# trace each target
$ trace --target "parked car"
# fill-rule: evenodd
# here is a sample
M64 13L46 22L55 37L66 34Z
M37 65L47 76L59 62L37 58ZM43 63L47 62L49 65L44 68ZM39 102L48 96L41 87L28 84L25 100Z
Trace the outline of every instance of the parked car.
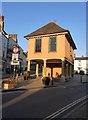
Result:
M78 71L74 71L74 74L78 74Z
M83 70L80 70L79 74L82 75L84 75L85 74Z
M88 72L86 72L86 75L88 75Z

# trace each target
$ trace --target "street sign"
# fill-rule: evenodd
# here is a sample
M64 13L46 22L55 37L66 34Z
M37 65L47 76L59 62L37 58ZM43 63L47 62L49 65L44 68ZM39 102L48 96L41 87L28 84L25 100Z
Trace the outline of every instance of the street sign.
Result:
M19 50L17 45L14 45L13 49L13 53L18 53Z
M18 61L18 54L12 54L12 61Z
M11 60L11 65L19 65L19 61L14 61L16 62L12 61Z
M19 65L18 55L19 53L18 54L19 50L19 47L16 45L14 45L13 48L12 58L11 65L15 65L13 66L18 65Z

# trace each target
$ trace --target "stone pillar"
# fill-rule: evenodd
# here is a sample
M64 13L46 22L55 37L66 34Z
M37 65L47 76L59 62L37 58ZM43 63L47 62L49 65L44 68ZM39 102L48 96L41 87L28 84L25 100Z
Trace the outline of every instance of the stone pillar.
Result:
M62 60L62 70L61 81L64 82L65 80L65 62L66 61Z
M42 65L42 77L44 74L44 67Z
M70 63L70 79L72 76L72 65Z
M46 76L46 60L44 60L43 72L43 77Z
M72 64L72 77L74 77L74 66Z
M39 67L39 66L40 65L36 64L36 77L40 76L39 75L39 71L38 73L39 69L38 71Z
M66 62L62 61L62 76L66 76L64 75L65 69L65 63Z
M68 80L69 74L69 66L67 62L66 67L66 77Z
M28 71L30 71L30 67L31 61L29 59L28 64Z

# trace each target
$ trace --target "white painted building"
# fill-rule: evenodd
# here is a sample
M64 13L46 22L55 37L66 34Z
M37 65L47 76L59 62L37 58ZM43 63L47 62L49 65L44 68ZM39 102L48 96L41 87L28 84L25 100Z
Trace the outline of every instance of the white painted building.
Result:
M21 71L22 73L23 69L24 71L27 66L27 62L26 57L27 57L22 48L19 46L19 68L21 69L20 73Z
M0 33L0 71L1 69L4 73L7 65L7 37L4 35Z
M18 52L19 56L19 63L20 63L17 67L21 69L19 70L24 69L25 69L26 66L27 68L27 64L26 55L24 53L23 49L18 45L17 34L7 34L4 30L4 16L0 16L0 68L1 72L11 71L12 72L14 68L14 67L15 66L11 65L12 57L12 52L13 54L12 50L14 45L17 45L19 48L19 54Z
M88 57L76 57L74 61L74 72L78 71L76 72L80 73L81 70L84 71L85 75L88 71Z
M11 64L12 56L12 52L13 46L17 44L16 42L17 36L16 34L8 34L8 38L7 47L7 70L8 68L11 69ZM15 39L14 41L13 36L16 36L14 37Z
M7 65L7 44L8 38L7 34L4 30L4 16L0 16L0 71L5 72Z

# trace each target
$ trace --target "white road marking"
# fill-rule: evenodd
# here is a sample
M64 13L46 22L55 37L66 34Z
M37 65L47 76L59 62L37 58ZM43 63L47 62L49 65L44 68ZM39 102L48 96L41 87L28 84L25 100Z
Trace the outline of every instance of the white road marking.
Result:
M46 119L51 120L54 118L55 118L62 113L75 105L81 102L87 98L87 96L85 96L73 102L62 108L50 115L43 119L44 120L48 120Z

